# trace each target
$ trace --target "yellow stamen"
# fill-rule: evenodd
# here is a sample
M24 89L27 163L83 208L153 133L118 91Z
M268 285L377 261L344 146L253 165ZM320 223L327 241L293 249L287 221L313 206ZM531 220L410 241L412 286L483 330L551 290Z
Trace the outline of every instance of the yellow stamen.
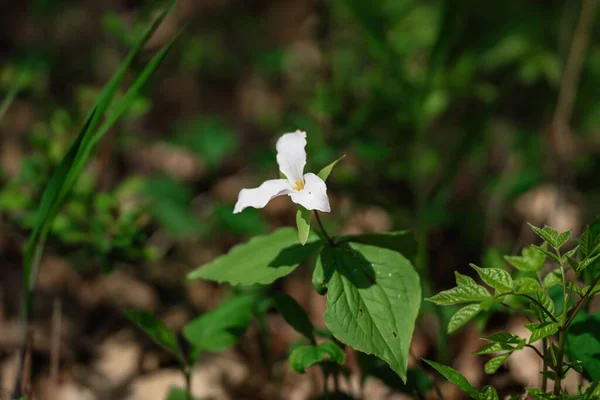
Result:
M294 184L294 190L299 191L303 190L304 188L304 182L301 180L296 180Z

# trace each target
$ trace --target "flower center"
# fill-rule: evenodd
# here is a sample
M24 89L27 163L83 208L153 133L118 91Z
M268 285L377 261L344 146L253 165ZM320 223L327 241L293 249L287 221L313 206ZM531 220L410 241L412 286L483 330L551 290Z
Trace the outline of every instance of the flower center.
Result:
M293 185L294 190L299 191L303 190L304 188L304 182L301 180L296 180L294 183L294 187Z

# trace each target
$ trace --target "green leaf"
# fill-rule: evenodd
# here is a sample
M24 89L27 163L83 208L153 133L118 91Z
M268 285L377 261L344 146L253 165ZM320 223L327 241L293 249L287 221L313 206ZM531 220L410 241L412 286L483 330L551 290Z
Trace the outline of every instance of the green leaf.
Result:
M323 248L320 258L326 275L331 277L325 281L328 288L327 309L324 314L324 320L335 337L342 342L364 353L373 354L387 362L394 371L405 381L406 377L409 347L421 300L420 284L418 275L409 261L399 253L383 248L355 243Z
M507 358L512 354L510 353L506 353L497 356L489 360L484 366L484 371L488 374L492 374L496 372L502 365Z
M247 294L237 296L221 304L214 309L205 313L186 324L183 329L183 334L189 343L193 345L195 352L204 351L218 352L236 344L247 328L253 313L253 308L256 302L256 296Z
M586 268L593 264L600 256L600 254L598 254L590 258L587 258L578 263L577 267L576 268L577 272L581 272L582 271Z
M473 264L469 265L474 268L484 282L491 287L495 289L497 293L503 293L507 292L512 291L513 286L513 282L510 274L506 271L499 268L481 268Z
M337 239L337 243L345 243L349 242L356 243L360 243L384 248L398 252L408 259L413 261L416 254L417 244L413 234L408 230L402 231L375 233L370 233L342 236Z
M456 271L454 272L457 286L477 286L477 285L476 281L472 278L466 275L463 275Z
M407 380L405 385L395 372L391 369L387 363L372 355L368 355L361 352L355 352L356 356L362 375L362 382L368 377L374 377L380 380L389 388L395 391L408 394L423 393L432 388L432 384L426 371L422 367L409 368L407 374Z
M554 228L547 226L542 227L544 228L538 228L531 224L528 224L535 233L553 248L556 250L558 250L568 241L571 236L571 230L562 233L558 233Z
M447 333L450 334L454 333L479 313L481 310L480 304L474 303L461 308L450 318L447 329Z
M301 206L299 206L296 215L296 221L298 232L298 237L301 244L305 245L308 240L310 232L310 226L312 211L308 210Z
M426 300L438 305L448 305L479 301L487 300L492 298L491 294L483 287L479 285L474 286L458 286L445 291L443 291L427 299Z
M522 277L514 280L513 283L516 293L523 294L541 291L541 285L536 279L528 277Z
M423 358L423 361L438 371L442 375L450 382L457 386L468 394L471 398L475 399L479 399L479 394L476 388L470 384L466 378L458 371L448 366L443 365Z
M289 274L301 263L316 253L322 246L322 242L318 240L312 240L304 246L298 244L296 231L291 228L281 228L268 235L262 235L254 237L246 243L238 245L231 249L229 253L220 257L188 274L188 279L196 279L200 278L220 282L225 282L236 285L269 284L277 279Z
M325 361L330 361L340 365L344 365L345 355L343 350L332 341L329 340L321 344L297 347L293 350L289 357L290 366L297 372L304 373L307 368L315 364Z
M344 154L343 156L342 156L325 167L317 174L323 181L326 181L332 170L338 162L342 160L345 156Z
M600 381L600 338L598 334L600 331L600 313L589 314L581 312L576 315L568 329L565 344L565 350L566 354L570 360L577 360L581 362L584 377L592 381Z
M554 335L558 331L559 327L558 323L552 322L545 322L541 323L530 323L525 325L526 328L532 332L528 342L530 344L538 341L549 336Z
M491 343L487 343L483 345L477 350L473 354L490 354L505 350L510 351L514 350L516 348L512 344L499 342L495 342Z
M492 334L482 338L482 340L493 342L505 343L514 344L519 344L525 341L518 336L512 333L508 332L498 332L493 334Z
M554 286L562 283L562 275L561 270L562 269L558 268L550 272L544 277L543 282L544 286L548 289Z
M556 253L552 252L547 249L546 243L545 242L543 246L535 246L538 251L539 251L552 260L558 264L560 264L561 260Z
M522 256L504 256L505 260L515 268L521 271L528 272L534 272L538 271L543 268L546 258L545 253L539 250L538 246L532 245L531 246L522 250Z
M491 386L488 385L481 390L477 399L478 400L499 400L499 397L497 392L496 389Z
M187 396L186 390L182 388L172 387L169 391L166 400L193 400L197 399L195 397L191 398Z
M154 340L159 345L171 353L183 364L185 363L182 353L178 344L176 334L163 323L160 319L149 313L142 311L134 310L125 311L125 315Z
M552 314L554 313L555 309L555 305L554 301L550 298L546 292L542 290L541 290L536 293L534 297ZM544 318L548 318L546 314L544 312ZM537 304L536 307L538 307Z
M289 325L293 327L298 332L303 335L314 343L315 341L314 328L304 308L297 303L295 299L283 292L278 292L273 295L274 304L277 310Z

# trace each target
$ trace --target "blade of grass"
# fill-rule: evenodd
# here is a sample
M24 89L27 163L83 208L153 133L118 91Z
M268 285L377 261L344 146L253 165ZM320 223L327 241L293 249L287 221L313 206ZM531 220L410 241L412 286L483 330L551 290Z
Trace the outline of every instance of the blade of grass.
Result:
M175 5L176 0L172 0L132 49L117 71L103 89L91 110L82 129L51 177L42 196L36 222L28 241L23 260L24 287L23 292L23 334L27 333L27 328L31 322L33 313L32 300L41 256L46 238L54 220L59 211L62 204L83 170L95 146L106 132L117 120L131 103L135 95L152 75L166 55L173 42L172 40L159 52L143 70L125 96L117 105L115 110L104 124L98 129L101 120L113 101L123 77L148 40ZM19 396L22 377L20 374L16 382L15 397ZM23 371L20 367L19 374Z

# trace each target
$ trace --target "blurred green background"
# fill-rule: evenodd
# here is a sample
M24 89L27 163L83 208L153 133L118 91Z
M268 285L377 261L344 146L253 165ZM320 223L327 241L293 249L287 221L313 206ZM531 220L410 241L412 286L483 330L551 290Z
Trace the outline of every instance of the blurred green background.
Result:
M188 25L152 81L118 125L106 137L53 227L49 250L91 281L116 268L153 285L158 304L193 304L190 292L180 290L185 272L222 253L236 243L278 226L294 224L294 206L286 197L275 200L265 209L231 214L239 190L277 176L274 141L283 133L300 129L308 132L308 171L316 171L345 153L327 183L333 211L325 220L331 231L351 233L411 228L419 241L418 264L427 291L452 286L454 270L467 271L468 261L490 266L502 261L501 256L533 241L524 221L578 231L600 212L600 93L600 29L591 14L590 30L580 20L582 5L596 1L514 0L484 2L469 0L247 0L182 0L143 52L146 61L184 25ZM19 277L19 255L47 180L82 124L86 111L161 2L126 0L33 0L26 2L0 2L0 97L7 100L0 104L0 245L7 273L3 289L8 300L15 295L14 283ZM588 47L569 56L573 39L590 41ZM580 71L580 80L562 79L569 63L575 63L575 79ZM17 315L16 301L6 300L7 319ZM564 100L571 90L575 101Z

